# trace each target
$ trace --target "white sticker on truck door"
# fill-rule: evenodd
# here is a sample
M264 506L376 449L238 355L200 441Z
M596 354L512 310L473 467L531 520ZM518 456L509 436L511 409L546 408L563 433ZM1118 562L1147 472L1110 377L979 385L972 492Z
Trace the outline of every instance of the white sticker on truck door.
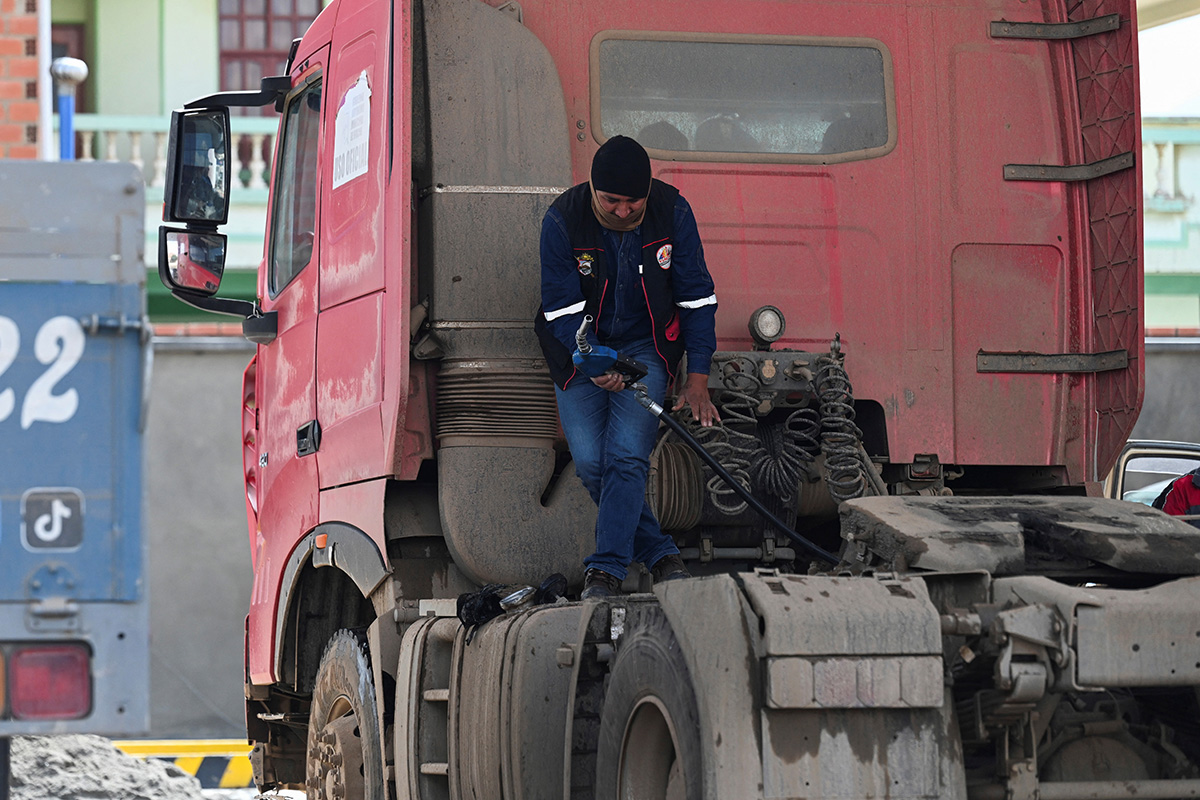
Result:
M354 85L345 94L338 108L335 119L333 174L332 185L334 189L367 172L368 162L370 119L370 90L365 69Z

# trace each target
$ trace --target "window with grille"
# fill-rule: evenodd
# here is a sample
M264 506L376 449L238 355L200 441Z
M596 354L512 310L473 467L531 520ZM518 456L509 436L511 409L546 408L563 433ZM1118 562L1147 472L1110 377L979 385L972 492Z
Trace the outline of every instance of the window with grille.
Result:
M221 87L222 91L258 89L263 76L282 74L292 40L303 35L322 8L320 0L219 0L219 20Z

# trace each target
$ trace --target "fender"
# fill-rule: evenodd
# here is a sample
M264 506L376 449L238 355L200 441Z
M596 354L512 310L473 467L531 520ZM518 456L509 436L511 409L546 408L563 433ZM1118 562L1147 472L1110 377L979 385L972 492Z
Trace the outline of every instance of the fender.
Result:
M282 674L281 647L287 615L301 570L310 557L315 568L335 567L352 579L364 597L368 597L390 572L376 543L361 529L345 523L331 522L320 524L301 539L289 558L281 577L280 589L275 610L275 633L272 658L274 676Z
M952 703L944 687L940 620L921 580L786 575L760 570L735 576L713 576L662 584L654 589L687 662L700 716L703 781L708 797L879 796L966 798L965 775L953 754L957 739ZM880 730L883 744L862 746ZM811 780L822 787L819 792L800 783ZM697 607L706 610L702 619L695 614Z

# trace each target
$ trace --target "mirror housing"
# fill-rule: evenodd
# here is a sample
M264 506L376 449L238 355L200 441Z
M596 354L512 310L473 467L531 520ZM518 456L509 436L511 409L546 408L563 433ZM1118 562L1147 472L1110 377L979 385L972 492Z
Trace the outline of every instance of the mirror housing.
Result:
M289 75L264 77L258 92L221 92L188 102L183 109L172 112L164 191L163 222L184 224L185 230L161 225L159 239L159 277L176 299L201 310L242 317L245 337L258 344L268 344L277 337L277 311L262 312L256 301L216 297L226 260L226 237L216 229L228 221L233 164L229 107L252 107L274 104L278 111L292 84Z
M242 324L243 336L248 340L256 344L264 345L269 344L277 338L278 332L278 315L276 311L271 311L255 316L247 317Z
M256 303L238 299L219 298L214 296L219 288L225 262L226 237L212 230L178 229L160 225L158 262L160 279L178 300L202 310L248 318L262 315Z
M171 229L164 226L160 227L158 260L160 280L169 288L208 297L212 296L219 290L226 258L226 235L215 232Z
M165 183L163 221L213 228L228 221L232 161L231 148L230 116L228 106L209 108L177 110L172 112Z

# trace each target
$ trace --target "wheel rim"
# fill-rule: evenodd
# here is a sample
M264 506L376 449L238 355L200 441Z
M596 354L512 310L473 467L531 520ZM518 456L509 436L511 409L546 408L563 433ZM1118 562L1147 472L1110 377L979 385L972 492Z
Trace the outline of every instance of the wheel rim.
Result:
M308 797L314 800L353 800L364 797L365 788L363 772L363 751L357 718L351 705L346 697L339 697L331 706L328 716L328 720L316 734L314 743L308 752L309 760Z
M657 697L645 697L635 706L627 723L621 747L618 771L618 797L622 800L685 800L685 782L678 757L678 739L672 717Z

